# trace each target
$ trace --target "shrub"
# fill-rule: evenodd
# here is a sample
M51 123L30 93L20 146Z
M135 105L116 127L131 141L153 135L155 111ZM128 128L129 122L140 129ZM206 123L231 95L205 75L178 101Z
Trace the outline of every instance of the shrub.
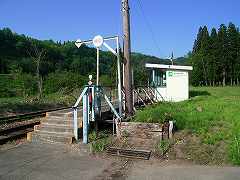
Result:
M0 78L0 88L1 86L0 93L0 98L22 96L27 96L34 95L37 91L37 86L36 79L33 75L24 73L20 73L16 74L11 74L1 75Z
M56 73L51 73L44 82L44 93L48 94L57 92L63 90L70 91L75 89L80 88L84 85L87 84L87 78L83 76L76 73L68 72L60 72Z

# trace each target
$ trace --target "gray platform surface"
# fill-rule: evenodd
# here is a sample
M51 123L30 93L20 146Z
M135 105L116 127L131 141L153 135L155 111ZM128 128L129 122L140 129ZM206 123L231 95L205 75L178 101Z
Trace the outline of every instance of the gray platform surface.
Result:
M33 180L59 180L92 179L102 173L102 171L112 162L87 155L78 150L76 150L65 145L37 144L27 143L11 149L5 150L0 150L0 180L10 179L12 180L16 179L17 180Z
M138 163L134 163L134 164L129 171L128 174L127 180L240 180L240 168L238 167L224 167L208 166L204 166L182 163L171 163L167 162L161 163L156 163L139 161Z
M80 150L74 146L72 147L64 145L53 144L40 144L26 143L10 149L0 150L0 180L64 180L95 180L93 179L102 180L107 179L130 180L207 180L240 180L240 167L224 167L200 166L183 163L176 163L148 161L132 161L132 164L127 171L125 176L119 175L119 169L113 168L114 164L114 160L110 159L106 159L90 156L84 150Z

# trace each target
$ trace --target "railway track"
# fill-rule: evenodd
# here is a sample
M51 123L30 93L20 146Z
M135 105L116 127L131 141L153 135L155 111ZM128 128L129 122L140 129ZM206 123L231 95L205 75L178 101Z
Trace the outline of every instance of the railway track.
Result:
M1 117L0 120L0 144L3 144L7 142L8 141L13 140L20 137L24 136L29 132L30 132L34 130L34 125L40 124L40 119L41 117L45 117L47 112L50 112L60 110L68 109L71 107L61 107L63 108L58 108L41 111L33 112L29 113L21 114L15 116Z

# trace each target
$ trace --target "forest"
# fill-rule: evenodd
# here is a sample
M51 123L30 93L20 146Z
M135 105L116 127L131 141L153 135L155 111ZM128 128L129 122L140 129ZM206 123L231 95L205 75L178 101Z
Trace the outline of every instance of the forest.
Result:
M193 48L192 52L188 56L188 63L193 66L193 70L192 74L191 79L192 84L196 86L224 86L228 85L231 86L235 85L239 85L240 75L240 35L239 28L232 23L227 26L222 23L218 29L212 28L210 32L206 26L200 27Z
M78 50L73 41L67 41L63 42L50 40L39 40L12 32L10 28L2 28L0 32L0 97L10 97L21 96L25 97L34 95L38 95L39 99L43 94L50 94L59 91L70 92L75 89L80 88L87 83L89 74L92 74L95 78L96 70L96 49L83 45ZM100 51L100 84L106 86L116 86L116 57L107 51ZM147 81L147 73L144 67L145 62L170 63L169 60L160 59L156 57L145 55L138 53L132 53L132 62L134 70L134 81L135 85L144 85Z
M39 40L23 35L18 34L7 28L2 28L0 32L0 97L25 97L37 95L39 99L45 94L49 94L61 91L68 93L76 89L82 88L87 82L89 73L95 77L96 71L96 49L84 45L77 49L73 41L67 41ZM193 70L190 78L192 86L214 86L239 85L240 77L240 35L239 28L232 23L227 26L223 24L217 29L213 27L210 32L206 26L200 27L195 41L193 45L193 50L184 57L175 59L174 64L180 64L193 65ZM168 60L133 52L131 56L134 73L134 86L146 85L148 73L144 67L145 62L169 64L172 63ZM101 51L100 56L100 84L104 86L116 87L116 57L107 51Z

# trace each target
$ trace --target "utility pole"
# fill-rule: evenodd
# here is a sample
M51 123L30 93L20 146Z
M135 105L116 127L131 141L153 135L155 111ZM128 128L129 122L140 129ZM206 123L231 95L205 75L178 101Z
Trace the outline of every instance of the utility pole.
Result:
M125 109L127 117L133 115L133 99L132 80L131 63L130 59L131 53L130 34L130 23L129 8L129 4L128 0L122 0L122 7L123 23L124 49L124 79L125 97L125 105L126 109Z

